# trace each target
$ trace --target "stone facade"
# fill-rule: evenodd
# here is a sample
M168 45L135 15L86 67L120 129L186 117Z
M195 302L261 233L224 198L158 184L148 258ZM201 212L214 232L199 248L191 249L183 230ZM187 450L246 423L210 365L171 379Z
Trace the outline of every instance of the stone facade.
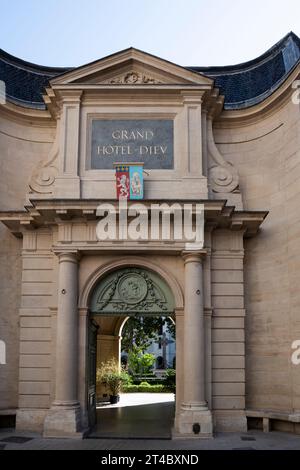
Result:
M91 299L107 275L130 266L153 273L168 286L173 304L172 316L176 319L176 358L177 386L174 436L209 437L216 431L245 431L252 419L272 419L275 428L300 432L300 388L298 367L291 362L291 343L300 338L299 303L298 179L300 174L300 106L292 103L293 83L299 78L300 66L298 62L274 91L252 105L229 110L211 74L177 66L133 48L82 67L53 73L43 95L45 106L24 106L9 97L5 105L0 105L1 207L1 239L0 338L7 346L7 365L0 365L0 413L17 413L16 428L43 432L45 436L83 437L91 425L90 411L92 394L88 382L89 328L90 316L98 325L97 362L120 355L120 337L126 315L102 316L93 311ZM196 251L186 249L185 240L127 241L99 241L96 236L97 208L103 200L117 207L114 170L91 170L91 122L95 120L172 120L174 124L174 169L148 169L145 178L145 205L154 202L203 203L205 210L205 235L203 248ZM195 432L195 424L199 424L199 433Z

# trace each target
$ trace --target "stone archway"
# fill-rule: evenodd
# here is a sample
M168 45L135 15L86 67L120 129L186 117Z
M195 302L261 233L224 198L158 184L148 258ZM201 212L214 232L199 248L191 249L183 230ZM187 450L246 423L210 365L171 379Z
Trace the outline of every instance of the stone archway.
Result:
M148 260L148 258L138 257L125 257L103 265L96 269L88 278L79 296L79 309L89 309L90 305L90 300L95 288L102 278L104 278L107 274L122 268L133 267L151 271L155 273L161 277L169 287L174 297L174 309L177 310L183 309L184 305L184 300L182 288L176 278L166 269Z
M151 279L150 272L162 279L164 284L162 291L159 284L148 290L132 286L139 300L132 305L140 305L140 302L150 302L152 293L166 309L162 309L165 316L168 311L168 292L172 292L174 311L176 318L176 370L177 368L175 430L180 435L194 435L200 427L200 436L210 436L212 432L212 418L205 396L205 349L203 259L206 252L185 252L183 256L184 260L184 280L185 302L184 302L181 288L175 277L145 257L117 259L98 268L89 277L82 288L77 304L79 258L77 250L73 252L68 251L59 253L59 270L57 324L56 379L54 400L44 421L44 435L48 437L67 436L82 436L89 425L87 399L88 395L87 384L87 364L89 317L89 308L93 294L100 281L113 272L126 268L146 270L149 283ZM120 307L120 299L114 297L117 289L113 289L112 299L109 298L107 289L101 299L115 300ZM132 289L126 294L129 300L135 298ZM109 306L100 303L100 310ZM123 316L126 316L126 309L122 308ZM134 314L141 312L136 309Z
M78 307L79 316L78 347L78 367L79 371L78 382L78 394L81 411L81 423L83 429L87 429L89 425L87 400L88 394L87 383L86 379L87 373L88 331L90 307L93 294L103 279L110 274L125 268L139 268L150 272L164 280L173 298L173 303L174 307L173 314L176 319L176 356L180 358L177 362L177 370L183 370L183 312L184 300L182 288L176 278L167 270L149 260L149 257L141 257L128 256L116 259L107 263L103 264L90 273L79 292ZM178 377L176 387L176 413L179 409L183 394L183 382L182 377ZM116 315L116 325L115 332L119 331L122 324L126 317L123 312L123 316Z
M121 338L120 331L125 320L131 316L153 316L157 317L174 316L175 310L175 302L173 293L166 281L158 273L142 266L127 265L118 269L108 270L95 284L89 297L89 317L99 324L99 333L97 344L97 359L99 364L113 358L120 363L121 351ZM91 390L95 390L99 401L107 401L107 391L103 390L103 386L98 386ZM91 409L91 402L96 414L96 406L89 392L89 385L87 402L88 410L87 416L93 416ZM91 362L88 355L87 365ZM87 351L91 350L90 343ZM88 379L90 379L90 374L88 370Z

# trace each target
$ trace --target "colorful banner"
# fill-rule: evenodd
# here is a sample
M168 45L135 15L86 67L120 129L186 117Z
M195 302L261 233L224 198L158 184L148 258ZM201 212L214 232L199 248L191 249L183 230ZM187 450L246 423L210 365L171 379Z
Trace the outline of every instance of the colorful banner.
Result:
M130 182L130 200L139 200L143 199L144 195L143 180L143 166L130 166L129 168Z
M120 199L129 199L130 195L130 182L129 171L129 167L125 165L119 165L121 166L116 166L116 178L117 198Z
M120 199L140 200L144 198L143 175L143 165L131 165L121 164L115 166L116 174L116 180L117 198Z

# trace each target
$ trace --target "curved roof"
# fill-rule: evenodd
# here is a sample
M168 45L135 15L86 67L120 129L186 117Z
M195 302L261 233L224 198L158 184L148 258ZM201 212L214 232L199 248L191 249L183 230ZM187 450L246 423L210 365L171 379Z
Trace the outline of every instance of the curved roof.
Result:
M286 79L291 72L300 62L300 38L291 32L265 53L256 59L238 65L215 67L185 67L190 70L201 73L215 80L215 86L219 88L221 94L225 96L224 109L238 109L250 107L262 101L273 93ZM9 100L26 107L41 109L46 109L42 96L51 79L74 69L75 68L58 68L41 66L24 61L13 56L0 49L0 79L6 83L6 93Z
M45 106L42 95L44 94L45 87L49 86L49 80L61 74L71 70L71 68L45 67L27 62L13 56L0 49L0 80L4 81L6 86L6 95L9 100L25 107L45 109Z
M224 109L238 109L250 107L262 101L272 94L286 79L291 72L300 62L300 38L291 32L261 56L253 60L240 64L231 66L211 67L189 67L191 70L199 72L215 80L215 86L219 88L221 94L225 96Z

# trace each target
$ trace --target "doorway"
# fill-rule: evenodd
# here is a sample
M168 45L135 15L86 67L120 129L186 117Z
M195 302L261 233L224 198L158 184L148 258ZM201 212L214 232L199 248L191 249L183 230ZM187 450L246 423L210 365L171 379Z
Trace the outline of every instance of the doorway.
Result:
M112 392L110 388L111 383L102 382L98 379L96 386L96 422L90 422L90 426L94 425L90 437L107 438L153 438L170 439L174 418L175 390L175 371L171 369L175 355L175 326L171 319L167 319L172 326L172 334L168 332L166 324L163 332L160 336L160 324L165 324L165 319L158 317L128 317L124 319L106 316L97 319L98 323L97 350L96 359L98 371L106 372L109 367L109 380L115 380L116 376L125 376L125 382L120 390ZM156 367L157 359L163 347L166 364L165 369ZM111 402L112 394L118 394L118 401ZM145 333L141 342L137 340L144 328ZM132 337L133 341L132 347L128 348ZM136 331L133 335L132 330Z
M97 325L95 341L95 330L89 334L88 347L90 370L88 389L88 409L89 425L91 432L90 437L109 438L171 438L175 410L175 372L173 368L176 353L175 344L174 300L171 290L165 281L155 272L137 267L127 267L112 272L99 281L94 289L90 304L90 322L93 326ZM97 370L113 360L119 371L126 373L130 380L123 388L119 401L110 403L111 393L106 384L97 379ZM168 388L165 384L165 376L168 369L172 370L174 389ZM130 343L129 325L138 326L131 350L127 350ZM167 332L166 319L173 324L173 340ZM147 336L151 324L158 327L155 334ZM146 348L136 339L142 335L148 344ZM124 339L122 346L122 334Z

